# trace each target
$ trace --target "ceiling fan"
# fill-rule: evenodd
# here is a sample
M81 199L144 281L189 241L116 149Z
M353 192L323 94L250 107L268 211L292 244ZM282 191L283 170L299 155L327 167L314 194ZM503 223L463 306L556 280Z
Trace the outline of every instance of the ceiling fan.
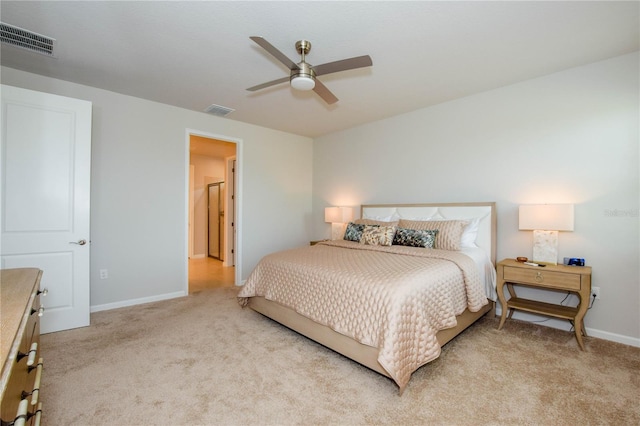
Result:
M290 76L278 79L248 88L247 91L255 91L288 81L294 89L305 91L312 90L317 94L328 104L332 104L338 101L338 98L316 77L332 73L348 70L372 66L372 59L367 55L326 63L321 65L313 66L305 61L305 57L309 52L311 48L311 43L306 40L297 41L295 45L296 49L301 56L301 62L296 64L265 39L258 36L253 36L249 38L262 47L269 53L290 69Z

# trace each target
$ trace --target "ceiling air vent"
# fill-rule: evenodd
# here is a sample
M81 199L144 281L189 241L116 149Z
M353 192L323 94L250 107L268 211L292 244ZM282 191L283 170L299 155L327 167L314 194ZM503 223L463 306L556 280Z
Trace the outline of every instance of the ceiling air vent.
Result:
M214 115L218 116L223 117L236 110L226 107L214 104L212 104L203 111L205 112Z
M1 22L0 23L0 41L4 43L52 57L54 57L54 49L55 39L45 36L17 27Z

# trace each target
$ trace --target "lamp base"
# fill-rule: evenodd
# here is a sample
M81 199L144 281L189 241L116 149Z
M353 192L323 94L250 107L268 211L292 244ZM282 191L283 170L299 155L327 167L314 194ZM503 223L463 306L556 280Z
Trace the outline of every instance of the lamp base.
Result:
M557 248L558 244L558 231L553 231L533 230L533 237L534 241L533 250L533 262L541 264L552 265L557 265L558 252Z

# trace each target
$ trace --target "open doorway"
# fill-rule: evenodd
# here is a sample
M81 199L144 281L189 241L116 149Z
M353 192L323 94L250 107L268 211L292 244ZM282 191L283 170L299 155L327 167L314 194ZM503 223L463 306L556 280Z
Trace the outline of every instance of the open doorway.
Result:
M235 286L236 281L236 247L238 223L236 221L238 190L236 168L238 154L237 143L198 133L190 132L188 136L189 150L189 184L188 257L188 292L192 293L210 288ZM211 197L213 192L215 200Z

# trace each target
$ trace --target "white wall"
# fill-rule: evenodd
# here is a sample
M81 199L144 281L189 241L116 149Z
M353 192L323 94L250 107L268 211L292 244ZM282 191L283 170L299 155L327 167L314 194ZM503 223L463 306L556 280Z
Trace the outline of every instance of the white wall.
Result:
M639 200L638 57L636 53L547 76L332 134L315 140L293 135L2 67L1 83L93 101L91 304L95 306L110 306L176 294L186 288L186 169L185 130L189 128L242 140L241 277L246 278L259 259L266 253L299 245L330 234L330 227L322 221L324 206L398 202L496 201L498 206L498 257L531 256L532 233L517 230L517 205L542 202L571 202L576 204L575 232L560 234L560 256L584 257L593 268L593 284L602 288L602 297L587 314L585 324L594 335L637 344L640 340ZM99 280L98 269L109 268L109 280ZM552 293L545 297L555 301L563 296Z
M261 256L273 251L308 244L311 234L312 143L311 139L123 95L94 88L2 67L1 83L86 100L93 102L91 214L91 305L95 310L179 295L187 288L187 225L188 154L186 147L186 128L241 140L240 168L241 182L239 198L242 205L241 228L241 277L245 280ZM109 269L109 280L99 280L98 269Z
M583 257L593 269L593 285L601 287L601 298L586 315L585 325L594 335L640 346L639 197L639 56L634 53L498 89L321 137L314 141L313 180L315 238L329 237L330 226L323 223L323 208L329 205L359 205L364 203L496 201L498 212L498 258L532 255L532 234L518 229L517 216L518 205L532 203L575 203L575 232L559 234L559 257ZM546 293L544 299L555 302L562 300L564 294ZM569 328L569 323L551 320L543 324ZM532 319L527 314L517 313L513 317Z

